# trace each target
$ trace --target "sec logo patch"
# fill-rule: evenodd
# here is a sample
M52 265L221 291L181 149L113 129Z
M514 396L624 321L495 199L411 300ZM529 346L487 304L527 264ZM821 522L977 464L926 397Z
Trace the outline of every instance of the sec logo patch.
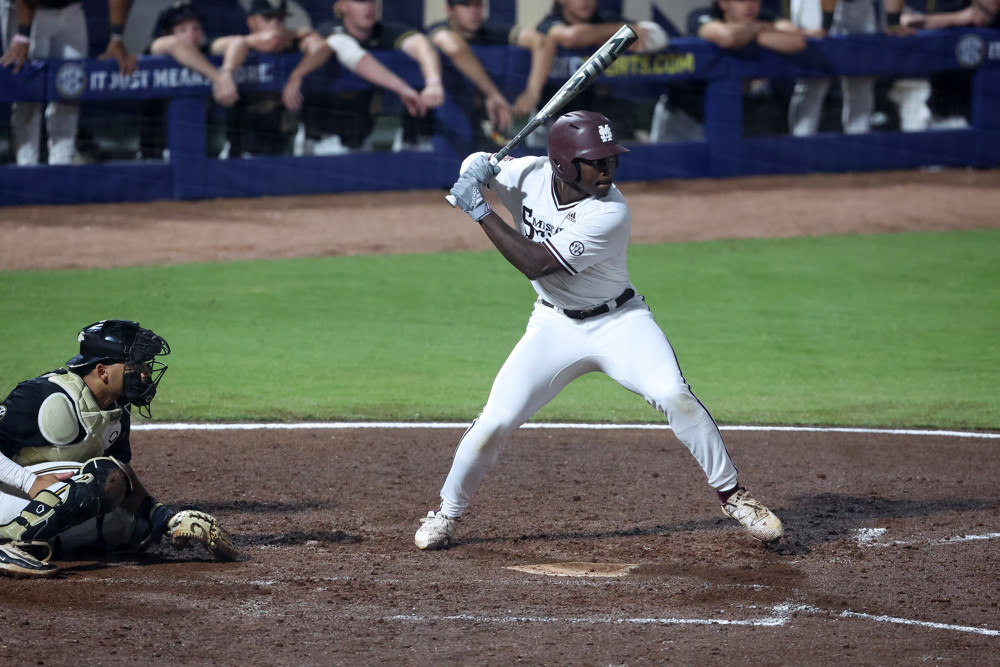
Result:
M585 251L585 247L583 243L579 241L574 241L569 247L570 252L573 256L578 257L582 255Z
M0 404L0 420L2 420L5 416L7 411L7 407L4 405Z

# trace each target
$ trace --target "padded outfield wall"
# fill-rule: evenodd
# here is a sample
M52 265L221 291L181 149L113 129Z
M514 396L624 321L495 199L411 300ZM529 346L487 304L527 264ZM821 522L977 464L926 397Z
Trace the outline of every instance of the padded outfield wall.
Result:
M980 29L948 29L904 37L870 35L812 40L806 52L786 57L756 47L730 53L694 38L675 38L662 53L625 56L598 81L626 100L649 101L674 82L705 81L705 140L668 143L634 143L618 174L620 180L727 177L763 174L862 171L943 166L996 167L1000 162L1000 32ZM334 156L266 157L224 160L206 156L207 132L204 101L210 94L209 84L168 58L142 57L140 71L127 78L120 77L114 64L98 60L33 62L18 74L0 68L0 102L69 100L107 105L153 98L171 98L168 118L170 160L116 161L60 167L0 166L0 205L131 201L304 194L450 187L462 159L471 149L474 135L468 103L473 93L468 83L445 63L447 102L437 110L433 152L380 151ZM943 71L972 72L971 112L967 128L921 132L881 131L849 136L830 131L810 137L743 136L743 88L748 80L847 75L912 78ZM491 75L511 98L523 86L529 63L526 50L492 47L477 49ZM236 74L241 90L279 90L299 57L294 56L253 58ZM368 85L332 63L309 77L307 90L349 89ZM417 66L399 53L378 57L419 88L422 83ZM561 83L579 57L563 52L563 67L553 69L553 83ZM383 95L386 110L399 105L394 95Z

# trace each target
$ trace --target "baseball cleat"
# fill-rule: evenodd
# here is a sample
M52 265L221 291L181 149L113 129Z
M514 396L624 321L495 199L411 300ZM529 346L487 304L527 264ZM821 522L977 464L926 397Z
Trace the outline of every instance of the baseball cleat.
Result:
M753 538L766 543L778 540L783 535L783 528L781 520L767 508L751 496L745 487L741 487L722 504L722 510L725 515L737 521Z
M427 516L420 519L422 525L416 532L414 540L417 547L422 550L436 550L448 547L458 520L444 516L439 509L430 511Z
M0 575L16 578L47 578L56 574L57 569L54 565L39 560L11 543L0 545Z

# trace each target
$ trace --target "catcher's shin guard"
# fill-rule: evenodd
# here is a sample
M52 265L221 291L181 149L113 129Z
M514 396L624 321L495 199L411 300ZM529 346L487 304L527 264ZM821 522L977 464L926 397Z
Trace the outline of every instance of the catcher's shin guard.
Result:
M47 489L38 493L12 521L0 527L0 539L8 539L21 543L27 543L48 540L71 527L112 510L122 502L130 489L130 482L121 465L112 457L90 459L81 468L79 473L69 480L55 493Z

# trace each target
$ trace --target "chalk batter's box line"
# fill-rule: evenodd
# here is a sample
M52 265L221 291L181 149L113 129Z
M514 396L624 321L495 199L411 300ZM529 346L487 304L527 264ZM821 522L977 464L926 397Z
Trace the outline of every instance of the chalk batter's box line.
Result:
M419 423L397 422L303 422L299 423L163 423L133 424L132 430L167 431L285 430L362 429L468 429L468 423L445 423L437 422ZM718 427L723 431L795 432L867 434L945 437L1000 440L1000 433L965 431L834 427L731 425ZM672 430L668 424L597 424L575 423L527 423L520 428L529 429L627 430Z
M386 621L419 622L462 621L509 624L520 623L610 624L619 625L714 625L780 627L790 624L795 613L831 616L835 619L854 619L901 625L905 625L990 636L1000 636L1000 630L979 627L917 620L885 615L875 615L847 610L839 612L806 605L781 604L770 609L770 615L755 619L705 618L639 618L593 617L480 616L469 614L461 614L448 616L434 615L399 615L387 617Z

